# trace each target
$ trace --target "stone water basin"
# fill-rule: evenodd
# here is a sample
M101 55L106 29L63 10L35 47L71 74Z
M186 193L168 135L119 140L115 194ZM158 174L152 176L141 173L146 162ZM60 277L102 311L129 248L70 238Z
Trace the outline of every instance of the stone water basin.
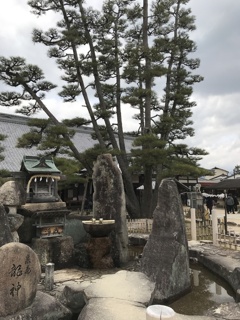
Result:
M93 237L106 237L114 230L115 226L115 220L105 220L101 219L97 220L94 219L90 220L82 221L84 229L88 233Z

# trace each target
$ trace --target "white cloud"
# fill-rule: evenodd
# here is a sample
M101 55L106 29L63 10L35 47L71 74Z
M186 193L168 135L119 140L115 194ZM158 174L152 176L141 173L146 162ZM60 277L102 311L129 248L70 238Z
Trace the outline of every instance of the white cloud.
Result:
M190 0L188 4L192 9L192 13L196 16L196 22L197 30L193 32L191 36L196 42L198 48L195 56L200 58L202 66L195 72L205 77L203 82L195 85L193 99L197 102L197 106L193 110L193 116L195 132L195 136L186 140L193 146L206 149L209 153L200 163L204 167L209 168L217 166L231 171L236 164L240 164L238 157L240 149L240 131L239 127L240 111L239 105L240 97L239 85L240 81L240 61L239 57L240 45L239 23L240 1L234 0L221 1L217 0ZM38 18L32 14L26 0L9 0L2 3L0 14L1 26L0 33L1 51L0 55L7 56L20 56L25 57L28 63L38 64L43 70L48 80L58 83L59 71L54 61L46 57L46 48L39 44L32 44L31 37L33 28L40 28L45 29L57 20L53 14ZM63 103L57 95L61 88L58 88L48 95L45 101L50 110L55 113L59 120L76 116L83 117L87 116L86 108L81 107L84 104L80 98L77 103ZM127 108L123 112L125 116L123 122L126 131L131 130L135 124L133 124L132 117L135 112L132 108ZM94 0L90 3L95 8L100 9L101 1ZM0 112L13 113L14 110L0 107Z
M233 94L218 96L207 96L203 97L199 96L195 96L195 99L198 103L193 115L194 126L195 130L195 137L187 139L187 142L192 146L205 149L209 154L200 162L202 166L209 169L216 166L219 167L224 168L230 171L238 164L238 158L240 147L240 130L239 126L240 110L239 106L240 93Z

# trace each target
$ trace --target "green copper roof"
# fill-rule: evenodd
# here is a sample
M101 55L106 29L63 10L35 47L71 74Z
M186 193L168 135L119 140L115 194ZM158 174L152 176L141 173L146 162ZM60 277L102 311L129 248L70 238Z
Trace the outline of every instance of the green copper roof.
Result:
M60 174L61 173L57 167L56 167L52 158L50 157L44 157L24 156L22 162L21 167L21 171L23 171L25 170L30 173L56 173Z

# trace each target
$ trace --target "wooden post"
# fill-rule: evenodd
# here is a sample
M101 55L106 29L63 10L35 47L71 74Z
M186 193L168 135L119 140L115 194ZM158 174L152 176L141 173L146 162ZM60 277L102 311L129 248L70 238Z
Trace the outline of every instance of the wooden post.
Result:
M213 245L219 245L218 242L218 222L217 213L215 209L213 209L212 212L212 224L213 240Z
M89 179L87 177L87 180L84 185L84 191L81 207L81 215L83 215L85 202L86 200L87 191L88 187L88 183Z
M196 225L196 210L195 208L191 208L191 236L192 240L195 240L196 242L197 238Z

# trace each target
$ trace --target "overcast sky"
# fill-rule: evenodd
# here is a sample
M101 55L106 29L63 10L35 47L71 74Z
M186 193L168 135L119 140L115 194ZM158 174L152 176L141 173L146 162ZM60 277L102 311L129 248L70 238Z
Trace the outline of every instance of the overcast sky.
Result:
M218 167L232 172L233 168L240 163L240 92L239 88L240 80L240 0L190 0L188 4L196 18L197 31L193 32L191 37L197 44L196 56L200 58L202 64L196 72L204 77L204 81L194 86L194 93L192 99L197 102L197 106L193 110L193 117L195 133L194 138L186 139L189 145L205 149L209 154L200 161L200 165L208 169ZM30 9L27 5L27 0L8 0L1 3L0 19L1 23L0 36L0 55L5 57L14 56L20 56L26 58L27 62L39 65L43 70L48 80L56 83L55 75L57 70L53 60L49 60L46 55L46 50L41 44L32 44L31 35L33 28L45 28L53 22L53 16L46 16L40 19L30 13ZM46 103L50 110L55 113L59 120L84 115L79 113L79 103L66 105L56 96L59 90L47 97ZM132 123L129 109L124 120L125 130L131 130ZM14 113L14 109L0 107L0 112L9 113ZM99 6L100 0L91 0L91 6L96 2ZM0 91L4 90L0 82Z

